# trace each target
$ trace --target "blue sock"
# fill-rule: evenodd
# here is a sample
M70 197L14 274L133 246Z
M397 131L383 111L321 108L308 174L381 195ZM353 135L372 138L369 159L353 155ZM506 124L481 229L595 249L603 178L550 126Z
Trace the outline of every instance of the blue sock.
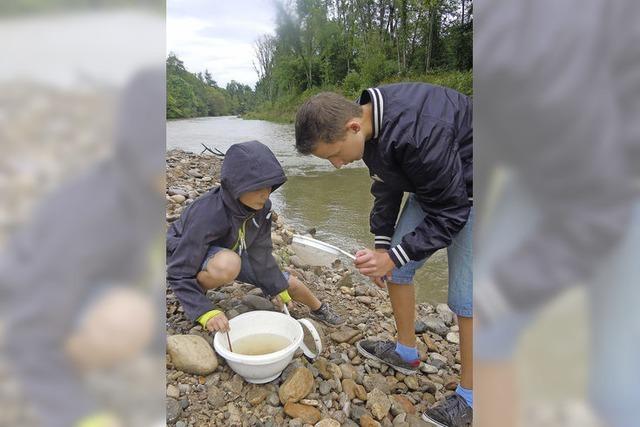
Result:
M404 361L409 362L414 361L418 359L418 352L416 347L411 347L405 346L398 342L397 341L395 350L401 357Z
M473 390L463 388L462 386L458 385L456 389L456 393L464 399L469 406L469 407L473 408Z

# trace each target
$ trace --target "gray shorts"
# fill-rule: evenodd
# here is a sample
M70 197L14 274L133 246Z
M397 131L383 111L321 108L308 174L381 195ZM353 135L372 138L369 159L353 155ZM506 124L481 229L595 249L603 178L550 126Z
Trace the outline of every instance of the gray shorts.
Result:
M265 294L273 296L283 291L273 288L268 289L256 279L256 275L251 264L246 256L241 256L241 270L236 280L253 285L262 289ZM226 248L215 246L210 246L203 262L200 267L200 271L206 271L206 266L209 260L219 252L228 248ZM281 272L288 284L290 275L288 272Z

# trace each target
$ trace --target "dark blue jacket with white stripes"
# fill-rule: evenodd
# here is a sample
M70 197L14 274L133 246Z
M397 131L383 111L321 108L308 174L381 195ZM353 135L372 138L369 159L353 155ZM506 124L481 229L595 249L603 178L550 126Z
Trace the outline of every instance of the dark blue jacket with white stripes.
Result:
M399 268L411 260L420 260L449 245L454 237L466 224L473 198L472 102L468 97L451 89L422 83L400 83L364 90L357 102L362 105L372 103L373 138L366 142L363 159L373 180L371 191L375 198L370 217L371 232L375 235L375 247L389 249L389 256ZM401 243L392 248L391 243L404 192L414 193L420 205L426 214L424 221L411 232L403 236Z

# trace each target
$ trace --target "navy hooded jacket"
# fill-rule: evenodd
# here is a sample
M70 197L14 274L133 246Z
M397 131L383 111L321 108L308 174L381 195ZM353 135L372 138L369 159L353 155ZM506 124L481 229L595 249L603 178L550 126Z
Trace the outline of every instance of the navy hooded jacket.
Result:
M214 188L188 206L179 219L172 223L167 235L167 271L168 281L174 293L182 305L188 318L194 321L205 313L214 309L212 302L207 298L203 289L195 279L211 245L236 250L240 255L243 263L249 262L255 274L257 283L253 283L272 297L289 287L272 254L271 227L271 203L269 199L261 210L255 211L243 205L238 199L242 193L269 187L275 190L287 180L280 164L269 148L256 140L232 145L225 154L221 175L221 186ZM245 231L244 242L240 237L240 231L243 227Z
M373 180L371 191L375 198L370 217L371 232L375 235L375 248L389 249L389 254L396 266L401 267L411 260L421 260L450 244L455 236L466 224L473 198L472 104L468 97L451 89L422 83L400 83L364 90L357 103L362 104L372 103L373 138L365 144L363 159ZM413 231L403 236L401 243L391 249L391 243L404 192L414 193L421 207L426 213L424 221Z

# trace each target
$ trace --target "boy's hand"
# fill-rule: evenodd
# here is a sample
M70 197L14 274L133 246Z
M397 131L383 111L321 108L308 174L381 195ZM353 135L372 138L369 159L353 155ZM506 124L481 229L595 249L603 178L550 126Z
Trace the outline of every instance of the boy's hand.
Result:
M386 251L373 251L369 249L358 250L356 254L355 264L360 273L371 278L381 278L387 276L393 269L395 265Z
M206 329L212 332L220 331L225 332L230 331L229 322L224 313L220 313L209 319L206 325Z

